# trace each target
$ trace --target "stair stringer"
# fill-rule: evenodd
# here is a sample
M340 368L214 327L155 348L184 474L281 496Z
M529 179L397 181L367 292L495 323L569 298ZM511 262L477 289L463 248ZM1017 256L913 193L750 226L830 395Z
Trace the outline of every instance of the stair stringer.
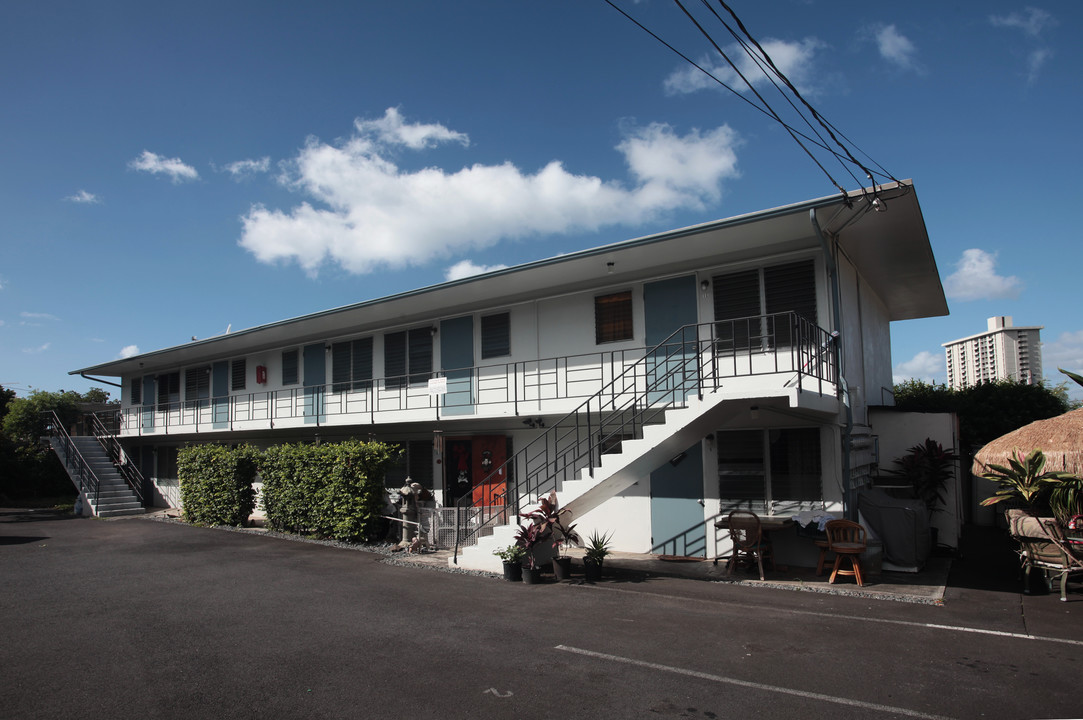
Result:
M565 483L558 496L562 508L568 509L571 520L584 515L643 478L666 462L747 409L745 403L721 393L707 394L703 400L689 399L687 407L667 411L665 423L645 427L642 438L623 442L621 453L603 456L601 465L593 470L593 477L584 469L579 478Z
M96 438L85 436L72 437L72 443L98 479L99 484L97 500L80 493L93 516L108 517L139 514L144 514L145 510L139 500L123 478L116 470L104 449ZM64 462L63 446L57 438L50 438L49 442L78 490L79 482L73 475L73 470Z
M690 397L685 408L666 410L664 422L644 426L642 438L623 442L619 453L604 455L600 466L594 468L592 478L587 470L581 470L579 479L565 482L557 495L562 507L570 511L565 523L571 522L631 485L637 480L694 443L745 408L743 403L719 393L705 395L703 400ZM493 534L479 538L477 544L459 549L458 562L453 558L448 559L449 567L498 573L502 571L502 561L492 553L512 543L518 527L516 523L495 526Z

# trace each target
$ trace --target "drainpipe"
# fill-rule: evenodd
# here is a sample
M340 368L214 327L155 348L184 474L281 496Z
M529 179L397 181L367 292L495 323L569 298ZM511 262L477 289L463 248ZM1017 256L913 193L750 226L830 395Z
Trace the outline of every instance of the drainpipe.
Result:
M832 299L832 309L834 329L839 332L837 343L839 381L837 385L837 397L843 403L846 418L841 435L841 450L844 514L853 519L857 516L853 505L851 485L850 448L853 424L853 412L849 400L848 387L845 380L845 356L842 345L839 281L838 270L829 240L819 225L815 209L810 209L809 213L810 221L821 244L829 274Z

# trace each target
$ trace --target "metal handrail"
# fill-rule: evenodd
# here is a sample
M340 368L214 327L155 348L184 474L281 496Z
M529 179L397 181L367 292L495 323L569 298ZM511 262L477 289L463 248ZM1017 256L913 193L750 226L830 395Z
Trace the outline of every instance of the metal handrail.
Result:
M45 411L41 414L46 417L46 429L50 436L58 439L62 447L64 463L73 479L78 478L78 488L80 492L86 495L93 507L97 507L99 498L100 482L93 470L85 460L57 415L55 411Z
M605 453L617 451L624 440L639 439L644 425L664 421L664 411L683 405L688 394L717 390L723 377L737 377L737 362L748 362L748 376L754 374L753 355L773 353L773 365L767 369L775 373L796 373L790 383L803 392L802 376L816 379L821 395L826 383L838 385L837 333L829 333L793 312L682 326L596 393L471 487L456 503L468 512L465 525L472 528L457 536L454 559L457 563L458 549L492 523L480 521L479 500L474 500L475 490L498 479L513 486L511 498L516 515L521 497L546 494L585 469L591 476ZM784 347L789 349L789 363L783 367L778 361ZM513 471L521 464L527 476L520 479Z
M121 476L143 505L144 500L143 496L144 478L134 463L126 461L126 457L115 433L111 432L98 414L90 414L92 431L95 437L105 450Z

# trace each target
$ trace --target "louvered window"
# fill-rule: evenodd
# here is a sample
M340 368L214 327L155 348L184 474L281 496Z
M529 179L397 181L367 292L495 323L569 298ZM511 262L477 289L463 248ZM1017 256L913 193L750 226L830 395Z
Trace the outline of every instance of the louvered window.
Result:
M334 392L340 392L366 389L371 386L372 372L372 337L332 344L332 380Z
M812 260L798 262L764 268L764 294L767 314L792 313L815 325L817 321L816 294L814 264ZM784 320L780 318L777 324L772 317L768 331L773 335L776 346L787 346L793 344L798 337L795 319Z
M159 405L166 405L180 401L180 376L179 372L174 372L157 375L157 401Z
M299 353L297 349L282 351L282 386L297 384L299 379Z
M632 295L630 290L622 292L595 297L596 344L634 339L633 329Z
M143 379L140 377L135 377L130 379L130 405L138 405L142 404L142 385Z
M760 271L756 269L712 277L714 292L714 310L716 325L716 335L719 349L723 351L747 351L754 342L759 350L760 324Z
M231 368L231 389L234 391L246 389L246 359L238 359L232 361Z
M428 327L410 329L408 340L408 369L411 384L426 384L431 377L433 364L433 338L432 329Z
M789 318L776 318L780 314L792 313L814 324L817 322L815 267L812 259L716 276L713 279L716 332L720 351L739 351L758 350L791 345L797 338L796 320Z
M185 399L188 403L188 407L198 407L198 400L204 400L210 397L210 366L202 366L200 367L186 369L185 374Z
M510 313L505 312L481 317L481 355L483 359L501 357L510 355Z
M406 350L407 336L405 331L389 333L384 336L384 371L387 388L397 388L405 385L406 365Z
M822 499L822 469L820 449L820 433L818 428L793 428L787 429L721 431L717 433L720 511L724 513L739 508L763 511L770 505L782 504L789 507L797 507L802 503L817 502Z

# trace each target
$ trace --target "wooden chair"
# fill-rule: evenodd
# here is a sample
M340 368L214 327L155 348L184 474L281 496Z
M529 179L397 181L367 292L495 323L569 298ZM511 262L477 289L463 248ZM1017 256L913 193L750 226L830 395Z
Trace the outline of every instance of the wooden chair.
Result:
M750 564L754 559L758 567L761 581L765 579L763 561L766 557L774 570L773 550L769 542L764 537L761 523L759 517L754 512L737 510L730 513L727 523L731 540L733 544L732 553L727 564L727 575L731 575L737 563L744 561Z
M847 575L854 576L858 585L863 587L863 579L861 571L860 556L866 549L867 541L865 528L858 523L847 520L833 520L826 523L825 530L827 536L828 550L836 554L835 560L829 583L833 584L838 575ZM839 567L845 557L850 561L850 569L846 570Z
M1070 542L1055 518L1033 516L1023 510L1009 509L1006 513L1012 538L1018 543L1018 551L1024 571L1023 593L1030 594L1030 572L1035 567L1044 573L1047 586L1052 593L1054 579L1060 577L1061 601L1067 601L1067 584L1070 577L1083 574L1083 554Z

